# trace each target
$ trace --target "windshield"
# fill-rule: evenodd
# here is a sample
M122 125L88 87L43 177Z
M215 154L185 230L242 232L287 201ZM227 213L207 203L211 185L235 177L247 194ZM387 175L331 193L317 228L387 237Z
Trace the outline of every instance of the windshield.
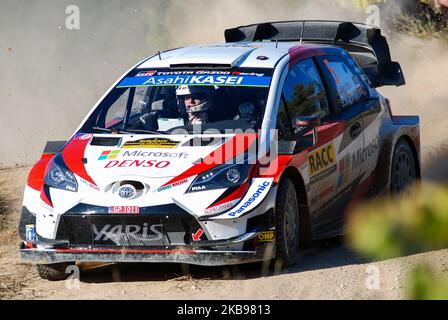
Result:
M263 118L272 74L272 69L191 70L180 70L160 69L158 70L134 70L123 79L106 97L94 111L84 124L81 131L86 133L111 132L120 132L170 134L180 129L191 134L199 124L201 132L210 129L218 130L223 133L227 130L245 129L259 129Z

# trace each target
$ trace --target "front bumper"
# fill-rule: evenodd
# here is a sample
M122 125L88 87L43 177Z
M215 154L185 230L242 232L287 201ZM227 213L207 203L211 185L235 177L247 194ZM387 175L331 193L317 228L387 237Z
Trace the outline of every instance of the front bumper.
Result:
M186 249L120 249L98 248L81 248L59 249L39 249L33 248L29 249L21 248L21 256L23 260L39 264L47 264L78 261L79 262L107 262L111 263L126 262L178 263L183 263L206 266L211 266L232 265L262 261L274 258L274 247L271 243L258 248L254 251L229 251Z
M175 263L183 263L207 266L232 265L262 261L274 258L275 253L273 219L273 211L269 210L263 214L250 218L244 224L246 232L242 235L220 240L213 240L204 234L200 241L191 241L191 234L200 227L192 216L182 213L167 215L154 214L148 215L128 215L66 214L62 216L59 222L58 231L55 239L48 239L36 234L36 238L32 243L22 238L21 253L22 260L38 264L48 264L64 262L94 262L107 263L130 262ZM112 224L122 225L137 224L147 222L150 226L154 219L164 225L169 241L137 244L124 241L117 243L110 243L110 241L97 242L95 236L92 232L92 224L99 223L97 231L101 231L103 227Z

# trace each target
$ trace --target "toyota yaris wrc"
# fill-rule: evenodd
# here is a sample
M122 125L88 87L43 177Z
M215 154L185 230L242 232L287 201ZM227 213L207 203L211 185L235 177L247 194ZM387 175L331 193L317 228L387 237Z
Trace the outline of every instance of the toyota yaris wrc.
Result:
M66 267L76 262L172 262L205 265L235 264L275 259L287 266L295 262L299 248L308 245L314 240L343 234L346 214L361 199L401 191L420 176L420 137L418 116L393 116L390 104L375 88L387 85L403 85L405 81L399 64L391 60L388 44L378 28L357 23L326 21L287 21L251 25L225 30L225 44L189 47L162 52L139 63L118 80L94 107L67 142L48 142L40 159L31 170L26 185L19 229L22 259L36 263L41 278L64 279Z

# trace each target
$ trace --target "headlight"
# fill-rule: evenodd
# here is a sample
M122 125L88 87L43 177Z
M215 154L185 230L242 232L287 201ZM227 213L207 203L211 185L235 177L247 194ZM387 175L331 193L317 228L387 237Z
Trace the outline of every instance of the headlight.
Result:
M246 164L236 164L228 165L224 164L219 166L199 175L194 181L187 191L187 193L208 190L216 189L220 189L239 186L246 182L249 177L249 170L252 165Z
M44 180L45 184L51 187L68 191L76 192L78 189L78 184L74 175L67 167L64 162L61 154L57 154L51 161L48 166Z

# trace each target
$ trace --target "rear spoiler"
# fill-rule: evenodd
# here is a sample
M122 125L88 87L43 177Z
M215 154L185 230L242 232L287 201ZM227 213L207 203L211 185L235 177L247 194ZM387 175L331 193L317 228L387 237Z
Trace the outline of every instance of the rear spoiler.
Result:
M226 42L249 42L269 40L272 41L293 41L308 42L326 44L341 48L347 51L365 72L374 86L377 87L388 85L400 86L405 84L405 80L399 63L392 61L388 44L386 38L381 35L381 30L376 26L357 23L337 21L301 20L299 21L290 21L270 22L237 27L225 30L225 38Z

